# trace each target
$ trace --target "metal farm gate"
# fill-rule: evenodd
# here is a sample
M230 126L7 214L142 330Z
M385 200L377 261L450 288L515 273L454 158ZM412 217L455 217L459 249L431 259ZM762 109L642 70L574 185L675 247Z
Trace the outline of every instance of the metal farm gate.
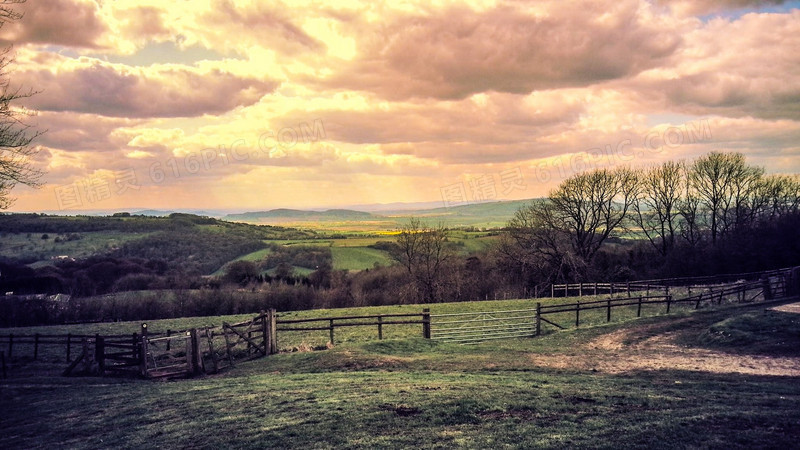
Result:
M536 335L536 309L521 309L517 310L465 313L441 314L431 315L431 339L450 342L469 343L475 343L488 340L524 337L530 337Z

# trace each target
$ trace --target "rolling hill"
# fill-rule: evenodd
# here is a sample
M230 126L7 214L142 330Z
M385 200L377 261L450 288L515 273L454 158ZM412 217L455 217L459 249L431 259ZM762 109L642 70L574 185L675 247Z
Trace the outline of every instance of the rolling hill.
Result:
M529 203L532 200L515 200L467 204L451 207L442 207L426 209L406 209L384 210L377 212L370 212L345 209L334 209L321 211L290 209L279 209L226 215L223 220L262 224L278 224L290 226L341 229L349 228L362 230L367 229L381 230L401 228L412 217L418 217L431 224L442 224L449 227L465 227L496 228L504 226L514 215L519 208Z

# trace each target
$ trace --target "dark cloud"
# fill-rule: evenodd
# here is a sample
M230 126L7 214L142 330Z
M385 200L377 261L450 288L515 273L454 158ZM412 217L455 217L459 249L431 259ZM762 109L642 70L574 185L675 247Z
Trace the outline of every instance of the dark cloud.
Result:
M140 118L149 117L193 117L205 114L220 114L241 106L251 105L276 88L279 83L242 77L216 69L209 72L202 72L193 68L175 67L128 70L96 61L89 62L85 59L75 67L54 72L44 69L27 72L24 76L28 83L43 92L27 100L26 105L39 110L50 111L70 111L114 117Z
M88 48L99 48L97 41L103 34L108 32L107 27L98 16L98 8L96 2L82 2L71 0L31 0L19 5L15 5L15 9L24 14L23 19L10 23L3 24L0 34L0 42L15 44L33 43Z
M480 92L493 91L513 93L526 93L536 90L589 85L601 81L626 77L655 66L677 49L681 41L677 31L649 23L641 12L642 5L630 0L607 5L586 1L578 7L571 3L550 3L546 15L537 16L506 6L480 13L463 8L454 8L429 15L400 17L384 27L375 27L361 39L361 58L321 83L328 86L373 91L389 99L422 98L458 99Z
M142 121L128 119L104 117L91 114L78 114L62 112L40 112L36 117L36 129L47 131L36 140L37 144L56 149L68 151L92 151L96 152L115 151L127 142L114 137L114 131L122 127L134 126Z

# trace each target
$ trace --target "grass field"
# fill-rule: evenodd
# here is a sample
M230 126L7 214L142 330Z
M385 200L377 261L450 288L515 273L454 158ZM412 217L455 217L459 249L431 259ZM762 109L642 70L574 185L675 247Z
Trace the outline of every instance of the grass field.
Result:
M523 299L444 303L325 309L279 312L279 319L333 318L350 316L390 314L421 314L424 308L429 309L433 317L432 334L436 336L437 322L452 319L435 315L534 309L537 303L544 305L556 305L575 302L578 297L563 298ZM68 333L88 335L99 334L127 334L139 332L142 321L27 327L2 329L2 333L64 335ZM248 320L257 314L241 314L228 316L194 317L146 321L151 332L177 331L220 325L224 322L236 323ZM317 331L279 332L278 345L281 350L288 351L300 348L323 347L329 342L329 331ZM335 331L336 344L356 344L374 341L377 337L377 326L338 327ZM422 337L422 326L418 324L384 325L383 334L385 339L404 339ZM607 318L605 308L580 311L580 327L604 325ZM622 322L636 319L636 306L612 309L612 322ZM567 328L574 328L575 312L565 312L544 316L549 320ZM641 317L665 316L665 305L643 305ZM670 318L694 312L694 304L672 304ZM542 334L555 333L558 329L543 322ZM63 350L55 348L53 355L63 355ZM30 349L20 348L19 352L33 353ZM125 294L133 297L147 292ZM412 317L400 320L419 320ZM374 323L374 318L364 321ZM599 295L600 299L609 297ZM322 326L328 325L323 321Z
M764 358L765 342L785 340L785 336L774 336L767 325L797 328L797 316L776 316L759 306L654 317L555 333L535 339L518 339L467 346L439 343L416 338L344 343L328 351L285 353L238 365L222 375L170 382L157 382L104 378L28 378L0 380L0 402L4 410L0 428L0 448L320 448L538 448L794 448L800 435L800 389L798 376L771 376L689 370L634 370L618 373L586 368L554 368L538 362L546 357L556 361L573 357L611 360L625 353L627 347L612 349L591 345L604 337L638 331L643 339L655 329L681 331L682 346L723 349L732 356L752 350L753 340ZM708 344L703 332L755 332L748 342ZM782 349L797 358L797 337ZM684 328L677 328L676 319L683 319Z
M394 262L385 251L364 247L332 247L333 267L336 270L361 270L373 268L376 264L385 266L390 265Z

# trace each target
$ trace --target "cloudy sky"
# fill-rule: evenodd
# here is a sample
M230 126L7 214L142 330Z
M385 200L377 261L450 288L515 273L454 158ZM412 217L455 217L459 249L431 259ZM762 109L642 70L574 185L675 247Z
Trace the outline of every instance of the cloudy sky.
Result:
M25 121L46 133L35 141L46 185L40 189L16 188L14 211L158 208L259 209L282 207L312 208L399 202L437 202L441 205L542 196L565 177L587 168L623 165L646 166L668 159L690 159L712 150L738 151L773 173L800 173L800 5L796 2L741 0L465 1L296 1L30 0L16 7L25 17L0 29L0 44L13 45L16 61L11 68L11 85L40 91L19 105L33 114Z

